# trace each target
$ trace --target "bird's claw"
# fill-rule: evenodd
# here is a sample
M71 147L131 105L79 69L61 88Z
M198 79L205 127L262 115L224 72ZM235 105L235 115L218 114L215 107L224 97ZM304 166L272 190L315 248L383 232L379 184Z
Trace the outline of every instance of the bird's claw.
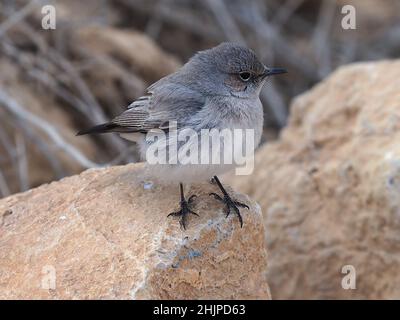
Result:
M189 205L190 204L195 200L193 199L197 198L197 195L191 195L187 201Z
M249 206L243 203L237 201L233 201L229 195L225 195L223 198L217 194L215 193L210 193L209 195L214 197L217 200L224 203L226 207L225 206L226 212L226 216L227 218L230 214L232 209L238 217L240 224L241 228L243 225L243 220L238 207L241 207L249 209Z
M214 193L210 193L209 196L213 196L216 200L218 200L222 202L224 201L223 198L221 198L218 194Z
M249 206L243 203L236 201L234 201L234 204L237 206L245 208L249 210L250 209Z
M196 195L192 195L188 200L184 200L180 202L180 206L181 206L180 210L170 213L167 217L173 216L180 217L180 224L183 229L186 230L186 224L187 216L189 213L194 215L199 216L197 213L192 210L191 210L190 206L193 202L193 200L197 197Z

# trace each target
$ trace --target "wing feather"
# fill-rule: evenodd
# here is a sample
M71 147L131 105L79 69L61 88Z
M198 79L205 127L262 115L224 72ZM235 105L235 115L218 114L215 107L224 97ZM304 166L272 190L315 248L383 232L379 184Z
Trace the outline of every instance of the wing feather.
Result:
M203 95L188 88L181 84L165 81L166 77L152 85L148 90L148 94L144 96L140 97L128 106L126 111L113 119L111 123L118 126L112 130L118 132L141 132L145 133L153 129L166 129L168 125L169 121L177 121L179 127L185 125L193 114L199 111L203 106L205 102Z

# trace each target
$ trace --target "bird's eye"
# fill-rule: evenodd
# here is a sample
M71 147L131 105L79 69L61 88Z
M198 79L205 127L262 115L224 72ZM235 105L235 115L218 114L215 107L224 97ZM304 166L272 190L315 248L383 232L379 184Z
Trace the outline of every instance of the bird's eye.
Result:
M239 75L240 79L244 81L248 81L250 79L251 75L251 73L249 72L240 72Z

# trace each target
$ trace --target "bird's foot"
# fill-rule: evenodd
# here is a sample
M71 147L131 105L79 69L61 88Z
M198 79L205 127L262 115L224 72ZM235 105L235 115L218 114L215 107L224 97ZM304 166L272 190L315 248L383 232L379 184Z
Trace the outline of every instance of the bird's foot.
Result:
M180 224L183 229L186 230L186 223L187 215L190 213L194 215L199 216L198 214L191 209L194 200L197 196L195 195L191 195L188 200L183 199L180 203L180 210L168 214L168 218L170 216L179 216L180 218Z
M238 216L241 228L243 225L243 220L241 216L240 211L238 207L241 207L249 209L249 206L245 204L238 201L234 201L228 194L226 194L222 197L219 195L215 193L210 193L209 195L214 197L217 200L225 204L226 213L226 217L228 217L231 212L232 209L237 216Z

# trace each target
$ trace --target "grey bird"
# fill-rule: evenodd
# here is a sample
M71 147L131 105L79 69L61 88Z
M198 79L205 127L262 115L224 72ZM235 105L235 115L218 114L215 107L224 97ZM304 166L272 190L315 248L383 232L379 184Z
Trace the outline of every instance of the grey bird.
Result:
M154 130L163 130L168 134L168 124L172 121L176 121L177 132L190 128L198 135L202 129L254 129L254 149L259 143L262 135L263 119L263 109L259 96L261 89L269 76L286 73L284 68L269 68L259 61L256 55L251 49L235 43L222 43L216 47L198 52L179 70L161 79L150 86L145 96L139 98L128 106L126 111L116 117L108 123L98 125L86 130L81 131L76 135L114 132L126 139L137 142L139 151L143 159L151 144L145 136ZM162 180L180 183L180 209L167 216L179 216L181 225L185 230L187 214L199 215L192 210L195 195L186 198L184 194L183 183L188 182L206 181L210 179L217 184L222 194L210 193L213 197L224 204L227 216L233 211L239 219L241 227L243 223L239 207L249 208L247 205L234 200L224 188L217 176L233 167L232 165L196 164L186 165L179 162L175 164L166 164L150 167L153 174ZM167 138L167 145L173 143Z

